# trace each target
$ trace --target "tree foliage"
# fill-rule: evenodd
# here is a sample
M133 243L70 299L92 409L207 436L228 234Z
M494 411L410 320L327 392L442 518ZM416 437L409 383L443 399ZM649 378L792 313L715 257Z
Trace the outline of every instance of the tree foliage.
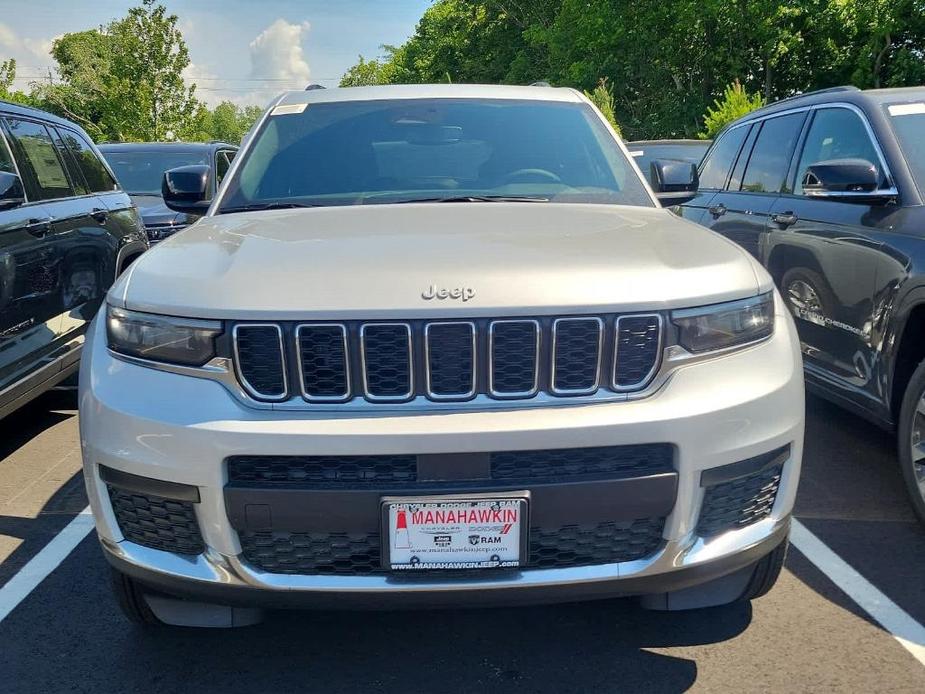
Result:
M585 91L585 94L614 128L619 135L621 132L620 127L617 121L615 113L613 92L605 77L601 79L593 91Z
M190 63L187 47L178 26L178 18L155 0L141 0L141 4L128 10L127 15L99 28L65 34L54 41L51 53L57 64L56 73L48 82L33 82L31 94L11 91L16 66L13 59L0 63L0 97L38 106L80 123L94 139L104 141L151 141L177 139L239 141L263 111L257 106L241 107L226 101L210 110L195 97L195 85L187 85L181 73Z
M179 28L177 16L168 14L165 7L152 0L142 0L142 5L129 9L126 16L98 29L66 34L54 42L52 52L58 66L58 80L50 84L38 86L38 97L51 109L79 122L96 138L119 140L164 140L176 136L196 111L195 86L185 84L181 72L190 64L188 51Z
M453 82L526 83L540 80L593 92L606 77L623 130L628 138L689 137L704 131L704 115L737 79L748 94L759 94L768 101L815 89L850 83L865 88L925 83L925 0L676 0L670 4L629 0L437 0L424 13L411 38L382 59L361 64L378 83L444 82L449 74Z
M180 139L190 141L219 141L238 144L243 137L260 116L262 112L262 108L255 106L241 107L229 101L223 101L211 110L203 104L199 104L198 108L189 121L178 133Z
M32 105L33 99L26 93L13 89L13 85L16 78L17 68L17 64L15 59L11 58L6 60L0 61L0 99L26 105Z
M737 79L725 88L723 98L715 100L713 106L709 107L704 116L704 122L705 130L698 135L704 139L712 139L728 124L732 122L765 104L765 100L760 93L749 94Z

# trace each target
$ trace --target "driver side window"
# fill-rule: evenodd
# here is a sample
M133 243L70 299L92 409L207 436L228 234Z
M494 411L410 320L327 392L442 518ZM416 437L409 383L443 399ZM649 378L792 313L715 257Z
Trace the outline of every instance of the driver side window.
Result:
M803 195L802 181L808 167L821 161L849 159L865 159L881 169L881 163L864 123L856 113L846 108L836 107L817 110L809 130L799 162L795 184L795 194Z

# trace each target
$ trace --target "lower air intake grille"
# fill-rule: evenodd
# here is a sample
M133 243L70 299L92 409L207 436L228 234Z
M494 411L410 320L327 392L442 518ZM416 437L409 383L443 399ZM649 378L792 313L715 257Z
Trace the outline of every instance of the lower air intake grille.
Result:
M256 568L270 573L310 575L362 575L382 572L380 557L380 543L378 534L351 534L339 532L292 533L288 532L243 532L239 535L245 559Z
M706 488L699 522L697 528L697 533L705 537L744 527L757 522L770 515L775 501L782 474L783 464L777 464L750 475L711 486Z
M673 450L671 444L641 444L623 446L496 452L491 455L491 477L495 480L554 481L572 481L578 478L596 478L619 479L673 472Z
M248 483L257 485L318 488L359 489L372 487L381 488L417 482L417 458L413 455L376 455L372 456L235 456L227 459L229 481L233 483Z
M644 558L655 552L661 544L664 518L649 518L623 523L609 522L586 525L571 525L552 530L532 528L530 538L530 566L538 568L560 568L632 561Z
M169 500L161 497L136 493L108 486L109 495L120 532L131 542L155 549L190 555L201 554L205 549L191 502Z
M380 539L377 533L359 534L314 532L307 533L287 532L248 532L239 532L244 559L257 569L271 573L310 575L326 574L351 575L365 575L385 572L380 565ZM650 556L661 546L665 518L649 518L622 523L608 522L586 525L574 525L557 528L530 528L530 558L527 568L561 568L633 561Z

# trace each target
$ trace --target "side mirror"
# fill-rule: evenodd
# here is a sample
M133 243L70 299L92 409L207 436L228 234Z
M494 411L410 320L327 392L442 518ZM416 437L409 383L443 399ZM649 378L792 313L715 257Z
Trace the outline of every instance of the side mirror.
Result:
M694 198L699 186L699 176L697 167L694 163L672 160L652 160L650 167L650 179L656 196L663 206L679 205L688 202Z
M808 197L848 201L867 202L890 199L897 195L896 189L880 189L880 173L874 164L864 159L841 159L816 162L808 167L801 181L803 193Z
M8 172L0 171L0 209L6 209L24 204L25 202L25 196L23 186L20 178L15 174Z
M189 165L168 170L164 174L162 184L162 196L167 207L175 211L195 215L202 215L207 211L210 204L209 195L211 171L209 165Z

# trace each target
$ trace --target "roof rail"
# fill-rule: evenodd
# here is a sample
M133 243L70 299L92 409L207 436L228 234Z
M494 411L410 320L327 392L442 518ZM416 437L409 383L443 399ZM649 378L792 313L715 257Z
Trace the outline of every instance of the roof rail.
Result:
M788 102L805 97L831 93L848 92L857 92L861 91L858 87L851 85L844 85L840 86L832 87L793 95L779 100L769 104L766 106L774 106L778 104Z

